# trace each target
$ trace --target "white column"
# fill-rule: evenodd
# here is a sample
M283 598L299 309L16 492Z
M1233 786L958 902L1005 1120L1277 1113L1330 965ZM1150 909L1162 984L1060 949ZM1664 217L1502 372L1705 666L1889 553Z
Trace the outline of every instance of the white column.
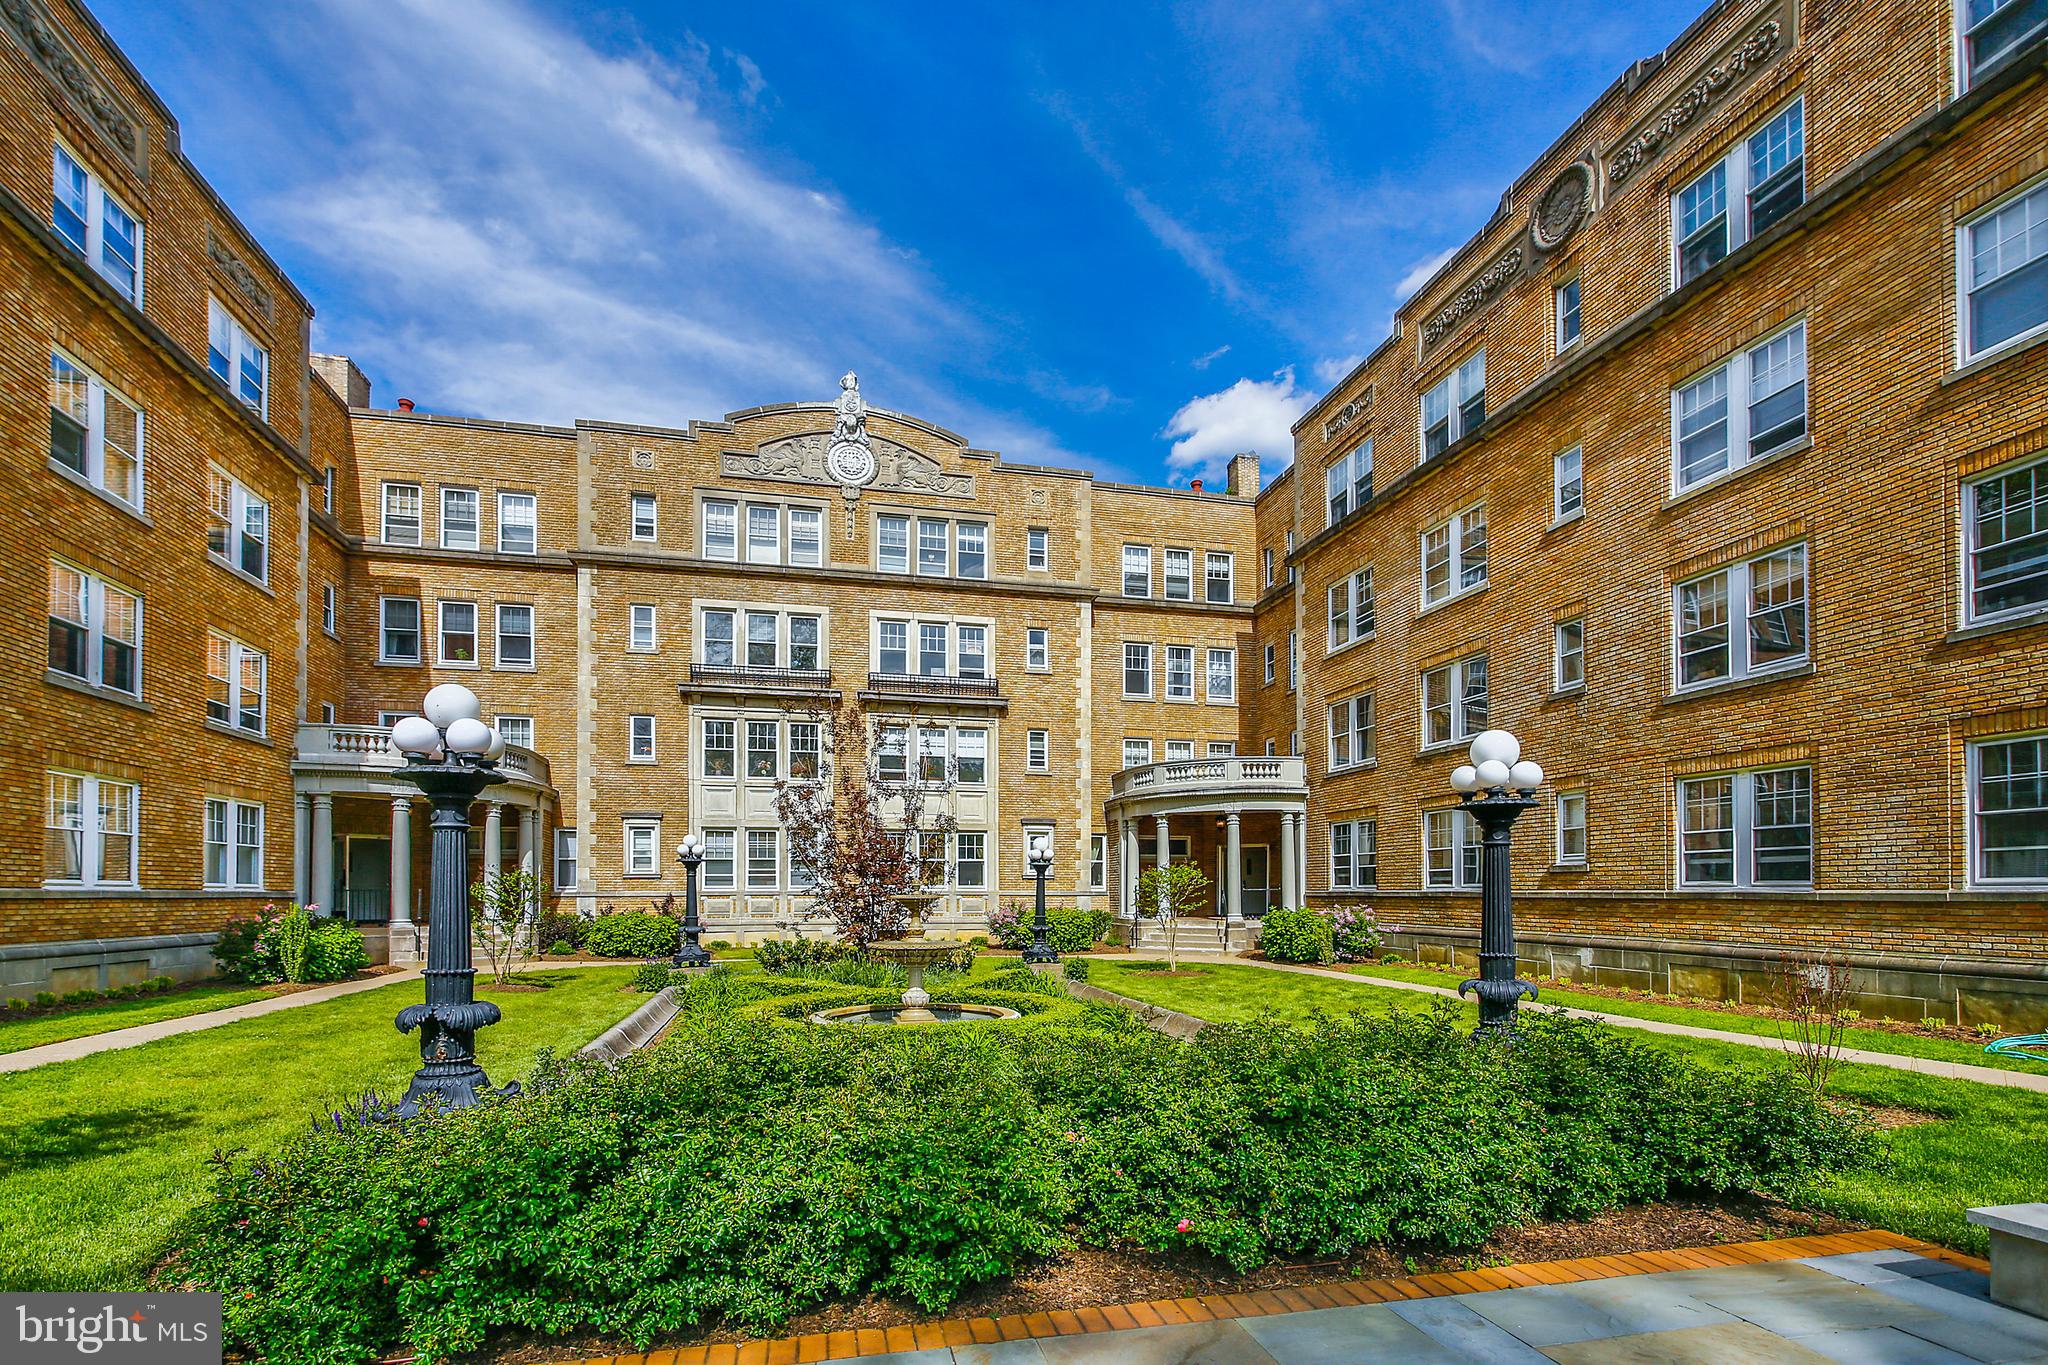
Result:
M1169 815L1161 814L1155 817L1155 866L1163 872L1170 864L1170 848ZM1162 878L1160 896L1163 907L1165 892Z
M307 903L320 905L322 911L330 915L340 913L341 908L333 904L334 880L333 853L333 795L320 791L312 795L312 844L310 852L310 878Z
M1138 856L1139 852L1139 827L1136 819L1126 818L1120 822L1118 878L1119 882L1119 914L1127 918L1135 918Z
M517 835L518 870L530 877L537 876L537 864L538 830L540 813L537 807L520 808Z
M392 798L390 844L390 906L389 921L394 926L411 924L412 890L411 886L412 846L410 814L412 798L403 795Z
M1242 920L1241 814L1236 808L1226 811L1225 882L1225 911L1227 920L1233 922Z
M1279 888L1282 904L1277 908L1288 909L1299 908L1303 902L1298 893L1297 868L1297 837L1296 816L1290 812L1283 812L1281 828L1281 875Z
M482 872L485 879L494 879L499 872L501 859L503 804L498 802L487 802L485 806L485 821Z
M294 850L293 885L294 900L302 905L310 902L311 810L310 796L301 793L294 796L293 846Z

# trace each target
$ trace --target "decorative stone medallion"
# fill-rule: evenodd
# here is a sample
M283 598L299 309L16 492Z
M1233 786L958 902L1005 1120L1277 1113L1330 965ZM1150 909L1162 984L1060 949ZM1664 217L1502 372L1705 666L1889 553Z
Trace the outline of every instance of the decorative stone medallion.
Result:
M879 466L865 426L866 406L860 393L857 375L850 371L840 379L841 393L835 404L835 422L825 459L826 470L833 479L849 490L867 485L877 476Z
M1592 167L1581 161L1568 167L1555 178L1537 201L1531 217L1531 236L1537 249L1547 253L1557 250L1573 235L1589 213L1592 199Z

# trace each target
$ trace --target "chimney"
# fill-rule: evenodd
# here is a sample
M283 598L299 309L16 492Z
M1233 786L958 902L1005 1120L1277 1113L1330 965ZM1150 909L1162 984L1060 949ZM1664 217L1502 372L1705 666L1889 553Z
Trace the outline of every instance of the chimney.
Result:
M365 408L369 406L371 386L367 378L349 357L341 355L313 354L309 357L311 367L350 408Z
M1256 450L1234 454L1228 464L1226 491L1233 496L1249 498L1256 497L1261 489L1260 459Z
M1198 493L1203 492L1203 480L1199 477L1191 480L1191 491Z
M414 400L408 397L400 397L397 401L397 410L402 413L410 413L414 411L415 405Z

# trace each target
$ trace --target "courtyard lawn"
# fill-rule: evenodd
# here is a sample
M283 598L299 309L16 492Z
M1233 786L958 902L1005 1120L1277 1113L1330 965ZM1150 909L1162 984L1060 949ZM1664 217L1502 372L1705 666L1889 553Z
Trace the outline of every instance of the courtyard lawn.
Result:
M420 998L421 984L413 980L319 1004L0 1077L0 1202L8 1227L0 1242L0 1283L15 1291L136 1289L173 1241L176 1226L211 1190L208 1159L218 1148L265 1150L324 1112L371 1089L396 1097L418 1065L417 1035L399 1035L392 1022L399 1008ZM595 1037L647 998L625 990L634 968L557 969L532 975L545 990L482 994L500 1003L505 1020L479 1034L479 1056L495 1084L523 1076L540 1048L569 1052Z
M1781 1038L1784 1021L1703 1007L1617 999L1543 984L1540 1001L1544 1003L1772 1038ZM1982 1044L1935 1036L1923 1036L1871 1028L1851 1028L1844 1036L1845 1047L1996 1069L2048 1073L2048 1063L1986 1054ZM1392 964L1372 963L1343 968L1363 977L1423 984L1452 989L1471 974Z
M0 1022L0 1054L151 1023L205 1013L266 999L274 993L261 987L209 983L162 996L111 1001L45 1015Z
M1880 1109L1917 1111L1938 1118L1897 1128L1889 1134L1892 1159L1887 1167L1844 1175L1801 1201L1812 1207L1981 1255L1986 1251L1986 1231L1966 1223L1966 1208L2038 1200L2044 1192L2039 1154L2048 1146L2048 1095L1862 1065L1842 1065L1829 1082L1830 1095ZM1127 963L1092 962L1090 984L1211 1021L1242 1022L1268 1014L1300 1022L1314 1014L1428 1010L1440 999L1415 992L1236 964L1186 966L1182 977L1133 969ZM1783 1060L1749 1046L1631 1032L1643 1041L1718 1066L1785 1067ZM1476 1023L1476 1005L1462 1004L1464 1018Z

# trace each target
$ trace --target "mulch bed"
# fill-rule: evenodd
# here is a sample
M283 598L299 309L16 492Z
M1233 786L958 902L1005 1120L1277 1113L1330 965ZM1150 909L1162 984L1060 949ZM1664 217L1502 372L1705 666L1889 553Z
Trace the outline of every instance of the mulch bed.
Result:
M1274 1263L1242 1276L1207 1256L1077 1250L972 1290L938 1316L922 1313L915 1306L875 1297L828 1306L793 1320L774 1335L793 1336L957 1318L1035 1313L1203 1295L1277 1290L1314 1284L1454 1270L1854 1231L1863 1225L1761 1199L1742 1198L1711 1202L1675 1202L1622 1209L1583 1221L1536 1224L1503 1232L1475 1250L1450 1253L1419 1247L1374 1248L1351 1258L1309 1263ZM717 1328L656 1339L651 1349L599 1335L509 1339L493 1348L460 1358L463 1362L526 1365L580 1358L638 1354L641 1350L751 1340L759 1334Z

